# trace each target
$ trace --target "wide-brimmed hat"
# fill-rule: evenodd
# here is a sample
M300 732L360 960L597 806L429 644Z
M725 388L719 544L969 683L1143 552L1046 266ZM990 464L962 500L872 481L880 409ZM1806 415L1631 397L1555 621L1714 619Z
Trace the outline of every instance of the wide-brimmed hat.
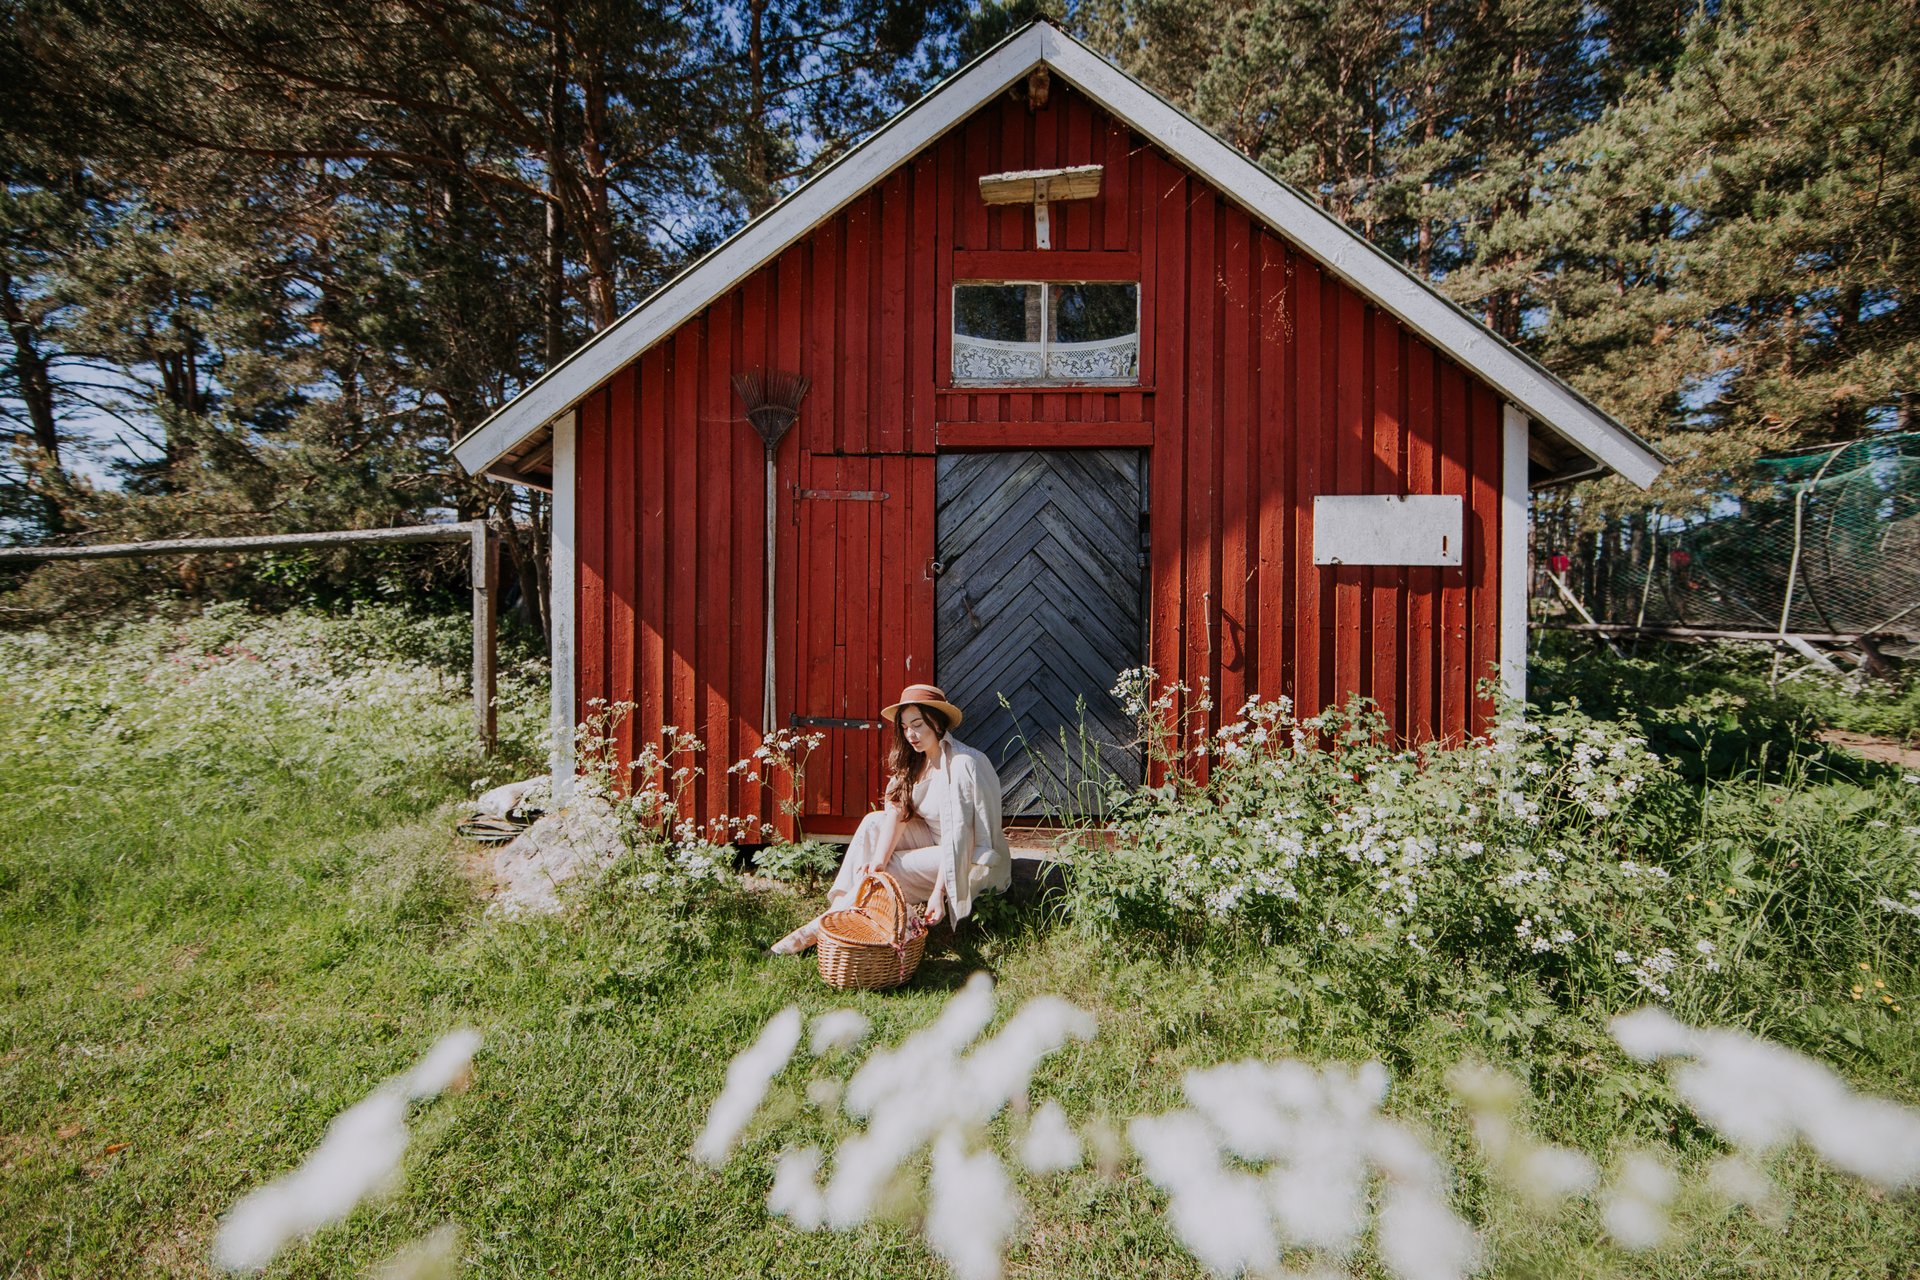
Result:
M882 709L881 715L890 722L895 720L902 706L917 705L937 709L947 718L949 729L959 725L964 717L959 708L947 700L943 691L935 686L920 684L905 686L895 703Z

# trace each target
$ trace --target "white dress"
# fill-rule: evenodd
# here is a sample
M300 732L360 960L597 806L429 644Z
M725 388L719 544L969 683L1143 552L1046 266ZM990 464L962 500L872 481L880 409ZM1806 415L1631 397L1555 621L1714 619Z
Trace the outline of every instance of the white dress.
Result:
M915 817L904 821L886 872L894 877L907 901L925 904L933 894L942 861L940 806L928 804L933 791L933 769L927 769L913 787ZM852 905L852 899L879 839L886 816L884 810L866 814L855 832L829 894L830 910Z
M913 790L915 818L904 821L887 868L910 902L926 903L945 873L946 915L955 922L969 915L974 892L1003 892L1011 881L1011 856L1000 817L1001 790L997 774L987 756L948 735ZM884 811L867 814L854 835L830 893L829 910L849 906L887 818Z

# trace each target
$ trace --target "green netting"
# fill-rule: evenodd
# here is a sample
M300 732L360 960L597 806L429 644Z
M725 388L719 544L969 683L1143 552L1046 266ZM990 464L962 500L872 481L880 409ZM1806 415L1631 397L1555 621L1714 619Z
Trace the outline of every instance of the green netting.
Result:
M1586 587L1586 605L1602 623L1778 632L1792 582L1784 630L1792 634L1860 634L1920 637L1920 432L1887 435L1753 462L1700 514L1681 519L1654 509L1615 524L1586 545L1575 575Z

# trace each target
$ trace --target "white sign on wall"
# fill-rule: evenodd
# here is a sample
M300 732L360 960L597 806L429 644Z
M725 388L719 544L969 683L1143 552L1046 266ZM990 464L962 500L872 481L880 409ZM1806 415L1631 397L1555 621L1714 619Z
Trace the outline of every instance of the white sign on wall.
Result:
M1456 566L1462 564L1463 532L1463 499L1458 495L1341 495L1314 498L1314 564L1319 565L1417 565Z

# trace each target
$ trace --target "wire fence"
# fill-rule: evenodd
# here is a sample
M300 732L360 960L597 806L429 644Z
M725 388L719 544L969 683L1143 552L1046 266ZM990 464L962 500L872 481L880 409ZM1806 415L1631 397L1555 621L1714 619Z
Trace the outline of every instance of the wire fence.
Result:
M1565 521L1545 520L1536 526L1535 563L1544 595L1555 597L1548 612L1574 611L1552 580L1558 577L1598 624L1648 630L1690 629L1850 640L1863 635L1895 643L1920 642L1920 433L1889 434L1755 461L1740 469L1701 511L1680 517L1654 506L1609 520L1597 531L1567 534Z

